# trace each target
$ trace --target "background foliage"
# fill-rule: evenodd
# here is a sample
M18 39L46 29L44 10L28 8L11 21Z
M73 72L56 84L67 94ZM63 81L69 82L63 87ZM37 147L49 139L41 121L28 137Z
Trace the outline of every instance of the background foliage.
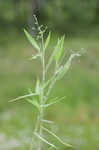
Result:
M17 27L16 28L20 27L21 28L28 23L29 23L29 19L33 20L33 12L36 12L38 15L41 22L46 24L50 27L54 28L54 29L59 31L62 32L66 31L75 33L79 28L79 33L80 31L80 30L85 31L90 28L90 30L91 30L99 25L99 18L98 20L99 12L99 1L97 0L73 0L68 1L64 0L40 0L42 1L36 0L38 1L32 0L8 0L7 1L1 0L0 3L0 25L8 27L8 25L12 27L13 26Z

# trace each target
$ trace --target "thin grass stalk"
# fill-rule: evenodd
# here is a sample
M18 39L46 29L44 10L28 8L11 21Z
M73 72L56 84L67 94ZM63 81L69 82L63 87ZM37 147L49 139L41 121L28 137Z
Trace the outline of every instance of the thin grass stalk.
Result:
M44 86L45 82L46 75L45 70L45 61L44 48L44 42L43 33L40 29L41 34L42 32L41 36L42 44L42 48L41 46L42 50L41 49L42 53L41 58L42 68L42 82ZM40 115L39 113L40 117L39 120L40 118L39 126L40 124L40 131L39 132L40 136L43 136L43 132L42 128L41 128L43 124L42 119L43 121L44 111L43 107L41 107L40 110ZM41 95L41 105L44 105L44 88L42 88ZM42 148L42 144L41 140L39 140L38 149L39 150L43 149Z

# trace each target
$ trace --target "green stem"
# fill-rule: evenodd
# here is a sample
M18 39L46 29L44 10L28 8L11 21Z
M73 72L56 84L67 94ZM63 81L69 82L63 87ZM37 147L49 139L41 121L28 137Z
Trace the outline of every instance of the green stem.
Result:
M43 38L43 34L41 35L42 37L42 54L41 58L42 68L42 79L43 85L45 83L45 79L46 75L45 70L45 61L44 50L43 52L44 48L44 43ZM40 136L43 136L42 126L43 124L42 119L43 121L44 114L44 110L42 106L40 109L40 131L39 129ZM42 89L41 94L41 105L45 104L44 103L44 89ZM42 150L42 143L43 142L39 141L38 150Z

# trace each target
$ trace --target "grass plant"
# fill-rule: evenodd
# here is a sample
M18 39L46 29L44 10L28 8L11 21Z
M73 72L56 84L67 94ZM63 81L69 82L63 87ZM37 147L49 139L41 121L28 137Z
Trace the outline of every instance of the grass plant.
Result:
M68 59L64 64L62 63L63 59L64 53L63 49L65 36L63 36L60 38L58 38L57 42L54 48L53 49L52 53L48 60L49 61L46 61L46 57L48 52L48 45L50 44L51 38L51 32L49 32L47 37L45 40L44 36L47 28L41 25L40 27L38 20L34 15L35 22L35 25L37 33L36 39L31 36L25 28L24 31L24 32L27 38L32 45L36 52L36 54L31 57L31 60L38 59L40 60L42 67L42 77L38 77L37 75L37 79L34 92L33 92L32 88L31 91L30 89L28 94L19 97L10 101L11 102L19 100L24 99L36 108L37 112L37 116L34 129L33 131L33 135L30 146L30 150L42 150L43 148L43 143L47 144L49 146L49 150L55 149L59 148L54 144L47 140L44 134L45 132L48 134L49 134L55 138L62 144L67 147L72 147L72 145L64 142L65 141L62 141L60 137L59 137L54 133L46 127L46 124L49 124L49 126L51 125L52 121L48 120L45 119L46 109L52 105L66 98L64 97L56 97L51 99L49 104L49 97L53 87L55 84L57 82L62 79L69 69L74 58L74 57L78 57L82 55L78 52L76 53L72 53ZM53 64L54 68L54 70L51 77L48 76L48 73L50 69L51 64ZM33 142L37 143L35 145L36 145L34 148L34 143ZM39 140L34 140L35 138Z

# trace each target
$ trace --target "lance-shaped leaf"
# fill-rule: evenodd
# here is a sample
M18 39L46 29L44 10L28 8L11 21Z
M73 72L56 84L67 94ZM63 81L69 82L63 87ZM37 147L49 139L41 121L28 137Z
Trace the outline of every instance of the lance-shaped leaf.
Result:
M56 56L56 62L58 62L61 56L63 50L64 40L65 36L63 36L60 41L59 45L59 49Z
M40 108L38 101L35 99L32 100L28 99L27 100L28 102L34 106L39 110Z
M79 56L78 57L82 55L79 54L72 54L69 59L64 66L60 73L57 75L56 80L59 80L63 78L63 77L70 67L72 62L72 60L75 56Z
M38 78L36 83L35 94L36 92L39 96L40 90L40 82Z
M26 29L24 29L24 32L26 36L29 41L33 46L33 47L39 51L40 51L40 49L37 43L32 36L28 33Z
M55 100L54 102L43 105L40 105L40 107L45 107L45 108L57 103L64 99L66 97L63 97L59 99L58 99L57 97L53 99L57 99L59 100Z
M46 88L49 84L51 81L51 79L47 80L49 81L45 81L47 82L42 85L42 89Z
M51 36L51 32L50 31L44 45L44 53L50 41Z
M60 40L58 39L57 45L55 47L52 53L52 54L49 59L48 63L46 67L46 72L53 61L57 54L59 47Z
M38 134L37 132L34 132L34 135L40 139L40 140L49 145L52 147L56 148L57 150L57 147L53 144L49 142Z
M42 85L42 89L46 88L51 82L54 78L54 76L52 76L51 79L50 79L47 81L45 81L47 82Z
M38 54L34 56L32 56L31 60L37 59L37 58L41 56Z
M41 128L56 138L59 142L68 147L72 147L73 146L67 143L64 143L58 136L51 131L46 128L42 126Z
M34 96L38 95L36 93L33 93L29 94L22 96L19 97L9 101L10 102L12 102L22 99L33 96Z
M49 124L53 124L55 122L48 120L43 120L45 119L41 120L41 121Z

